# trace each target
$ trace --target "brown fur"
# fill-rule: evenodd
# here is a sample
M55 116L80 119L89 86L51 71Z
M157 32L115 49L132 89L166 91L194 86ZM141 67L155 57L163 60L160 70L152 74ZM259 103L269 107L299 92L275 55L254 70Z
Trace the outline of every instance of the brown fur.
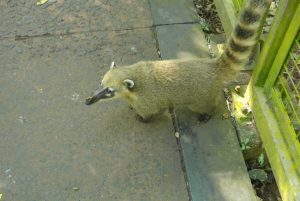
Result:
M230 37L227 47L222 55L216 59L200 59L178 60L156 61L141 62L128 66L113 68L106 73L102 81L102 87L107 88L114 89L114 98L123 98L132 106L143 119L147 119L163 110L180 105L186 106L191 110L198 113L207 113L211 114L215 109L221 97L222 89L233 79L236 74L247 62L253 48L257 42L258 29L262 22L262 17L266 12L270 3L270 0L251 0L243 11L238 24ZM128 88L128 83L123 80L130 80L134 85Z

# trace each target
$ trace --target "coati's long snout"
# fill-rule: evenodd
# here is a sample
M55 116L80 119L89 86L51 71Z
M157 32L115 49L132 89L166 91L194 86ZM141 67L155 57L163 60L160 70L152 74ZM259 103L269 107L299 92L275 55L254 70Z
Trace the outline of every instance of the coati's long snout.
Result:
M106 88L100 88L95 91L90 97L86 98L86 102L85 103L86 105L90 105L97 102L98 101L102 99L106 99L114 97L115 93L113 92L115 91L108 87Z

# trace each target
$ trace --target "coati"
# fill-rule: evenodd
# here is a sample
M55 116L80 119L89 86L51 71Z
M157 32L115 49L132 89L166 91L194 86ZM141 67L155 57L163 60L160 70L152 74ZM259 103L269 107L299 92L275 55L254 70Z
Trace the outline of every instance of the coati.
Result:
M99 100L119 98L125 99L136 111L142 120L148 120L154 115L166 109L181 105L186 106L191 110L200 114L206 113L212 114L222 96L222 90L235 76L247 62L252 51L257 42L260 28L263 22L263 17L266 13L269 7L271 0L250 0L246 5L240 15L238 23L235 27L224 51L219 58L212 59L208 58L181 60L151 61L143 61L132 65L121 67L112 67L104 76L101 83L102 88L98 90L90 97L85 100L87 105L93 104Z

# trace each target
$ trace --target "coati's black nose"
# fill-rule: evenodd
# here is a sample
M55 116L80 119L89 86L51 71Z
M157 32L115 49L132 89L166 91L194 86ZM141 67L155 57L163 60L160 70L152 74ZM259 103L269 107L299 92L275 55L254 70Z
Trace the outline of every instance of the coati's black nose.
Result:
M85 103L86 105L90 105L98 101L99 100L97 100L94 98L90 96L86 98L86 102Z
M85 103L86 105L90 105L94 103L95 103L101 99L105 99L110 98L114 96L114 90L113 90L110 88L105 88L103 89L98 89L90 96L86 98L86 102Z

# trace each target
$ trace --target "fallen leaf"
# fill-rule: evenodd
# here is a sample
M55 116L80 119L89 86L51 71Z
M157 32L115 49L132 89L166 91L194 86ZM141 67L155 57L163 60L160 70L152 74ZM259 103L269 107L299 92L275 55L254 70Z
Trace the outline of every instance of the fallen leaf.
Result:
M266 172L264 171L266 170L258 169L253 169L248 171L249 177L253 180L258 180L262 182L266 181L268 178L268 176Z
M42 5L48 2L48 0L37 0L36 6L37 5Z

